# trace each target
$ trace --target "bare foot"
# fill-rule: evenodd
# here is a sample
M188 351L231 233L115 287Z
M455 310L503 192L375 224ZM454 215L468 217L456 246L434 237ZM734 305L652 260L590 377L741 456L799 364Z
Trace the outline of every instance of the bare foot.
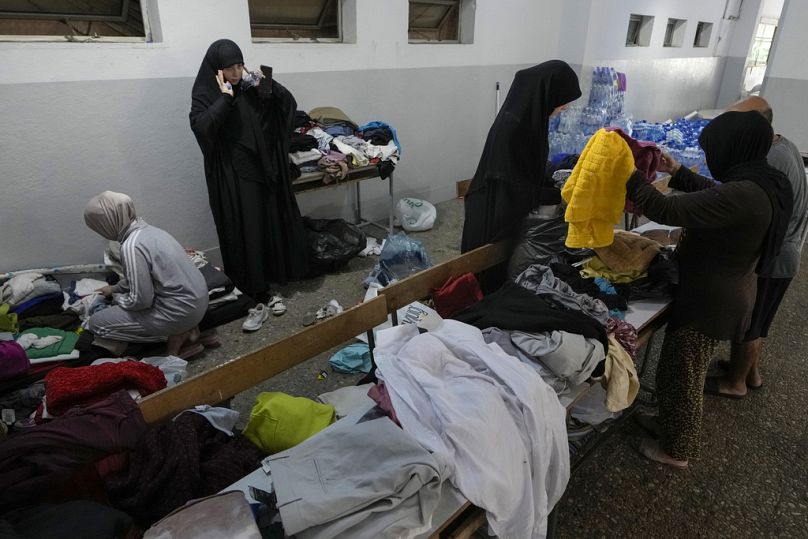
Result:
M672 457L662 449L658 441L648 438L643 438L640 443L638 449L642 455L650 460L671 466L681 470L688 468L688 461L684 460L677 460Z
M747 395L748 391L747 385L744 381L737 383L729 379L720 376L719 381L719 390L722 395L734 395L739 397L743 397Z
M763 380L760 372L755 365L749 372L746 379L746 385L751 388L758 388L763 386Z

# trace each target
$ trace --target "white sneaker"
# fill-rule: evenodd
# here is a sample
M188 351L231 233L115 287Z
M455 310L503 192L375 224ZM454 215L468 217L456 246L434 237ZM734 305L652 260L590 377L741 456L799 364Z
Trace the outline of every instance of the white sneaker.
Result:
M269 312L265 304L260 303L250 310L247 318L242 325L242 330L246 332L253 332L261 329L262 325L269 317Z

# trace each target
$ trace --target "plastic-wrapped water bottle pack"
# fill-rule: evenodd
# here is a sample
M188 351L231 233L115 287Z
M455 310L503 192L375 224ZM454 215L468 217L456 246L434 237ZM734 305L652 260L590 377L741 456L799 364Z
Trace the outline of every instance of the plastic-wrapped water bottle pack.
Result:
M549 143L551 156L581 152L592 134L602 127L611 126L619 128L630 135L632 130L632 121L630 117L623 114L626 81L625 74L617 72L614 68L597 66L593 69L592 84L587 105L583 106L577 105L568 107L550 121L550 130Z
M689 120L681 118L671 122L656 123L641 121L635 123L633 135L635 139L655 142L675 159L685 166L698 166L699 173L709 176L709 171L706 166L703 151L698 142L698 138L702 131L709 121L702 119Z

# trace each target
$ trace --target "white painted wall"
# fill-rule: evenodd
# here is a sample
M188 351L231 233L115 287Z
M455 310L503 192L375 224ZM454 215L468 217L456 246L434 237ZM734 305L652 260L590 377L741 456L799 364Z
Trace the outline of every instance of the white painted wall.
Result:
M712 55L713 46L717 38L717 31L724 9L725 0L662 0L651 2L644 0L623 0L619 2L594 1L591 5L585 63L596 63L603 60L630 60L703 57ZM640 15L655 16L650 46L646 47L625 47L625 41L629 17L631 13ZM687 23L682 47L662 47L668 18L685 19ZM694 48L693 43L698 21L712 22L714 26L710 46L706 48Z
M785 0L776 35L773 50L770 55L767 73L763 86L762 95L772 106L774 113L774 129L792 140L801 151L808 151L808 110L806 106L806 95L808 95L808 62L806 62L806 51L808 51L808 35L805 31L805 26L808 21L808 3L803 0Z
M407 0L344 0L349 43L321 44L251 43L246 0L147 0L157 8L159 43L42 43L0 42L0 167L3 177L0 213L0 271L53 264L98 261L103 243L84 226L80 213L87 198L106 188L132 193L142 214L175 235L182 243L204 249L215 249L217 240L209 209L200 152L187 124L191 85L205 51L211 41L225 36L240 43L248 65L273 65L277 79L291 89L303 110L322 105L338 105L358 121L385 120L397 127L405 152L396 174L397 193L422 196L436 202L453 197L455 181L472 176L494 113L494 84L501 81L503 98L517 69L558 56L583 69L585 88L591 65L614 62L629 73L629 94L640 116L656 120L693 109L696 102L714 101L716 72L720 72L721 58L700 57L706 49L691 49L697 20L714 21L723 0L664 0L647 7L643 1L560 0L477 0L474 44L407 44ZM350 216L349 195L339 189L299 197L302 212L317 217ZM628 16L632 12L658 16L652 47L642 50L623 47ZM663 50L661 45L667 16L689 19L684 48ZM365 211L371 216L385 216L385 183L365 182Z
M763 0L760 7L759 13L759 17L764 17L772 19L778 19L781 15L784 3L784 0Z
M782 14L775 39L774 50L771 54L767 76L774 78L785 78L803 80L808 80L808 63L805 58L808 51L808 35L805 31L805 26L808 21L808 2L800 0L785 0Z
M625 0L618 2L606 2L595 0L573 0L564 3L567 7L564 13L564 37L568 40L576 33L584 37L583 46L578 43L562 45L562 50L580 58L582 65L582 87L589 87L592 66L603 65L610 66L627 74L628 88L625 109L637 119L660 121L683 115L699 108L713 108L717 96L725 59L714 54L720 35L732 35L732 26L721 29L725 0L662 0L651 2L640 0ZM646 47L626 47L625 42L630 14L654 16L654 23L650 45ZM668 18L685 19L687 23L682 47L662 47ZM714 24L709 46L704 48L692 47L698 21L710 22ZM566 32L566 24L575 27L577 32Z
M0 114L5 129L0 130L0 164L4 180L0 206L0 228L20 232L0 234L0 271L53 264L98 261L103 243L84 226L81 215L85 200L103 189L114 189L132 194L142 215L175 235L184 244L210 250L218 243L210 214L200 152L188 126L191 85L205 51L212 40L229 36L241 45L248 65L266 64L274 66L276 78L291 89L303 110L327 104L342 107L358 121L385 120L397 127L405 152L395 178L399 194L419 194L436 202L453 196L454 182L472 175L494 113L494 83L501 80L504 95L517 68L555 57L561 4L550 0L478 0L473 45L407 44L407 0L344 0L353 43L325 44L251 43L247 0L156 0L161 40L156 43L84 43L0 42ZM320 217L351 216L347 190L334 190L300 196L302 213ZM385 183L365 181L365 212L370 216L384 216Z
M407 36L408 0L345 0L347 17L355 17L356 43L251 43L247 0L158 0L161 43L138 44L102 43L0 43L0 84L92 80L138 79L190 77L195 75L207 46L216 39L226 37L234 40L242 47L248 65L263 63L273 66L276 74L290 73L405 68L533 63L555 53L560 29L556 22L560 17L563 3L550 0L476 0L476 21L473 44L409 44Z

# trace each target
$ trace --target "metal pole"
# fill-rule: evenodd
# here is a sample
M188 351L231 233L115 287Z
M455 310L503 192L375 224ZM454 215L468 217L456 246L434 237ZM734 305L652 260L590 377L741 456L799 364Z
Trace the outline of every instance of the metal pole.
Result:
M362 223L361 208L361 202L360 181L355 182L355 220L357 225Z
M394 198L394 188L393 184L394 178L394 172L391 172L388 179L389 201L389 215L388 230L389 236L393 236L394 206L395 203Z

